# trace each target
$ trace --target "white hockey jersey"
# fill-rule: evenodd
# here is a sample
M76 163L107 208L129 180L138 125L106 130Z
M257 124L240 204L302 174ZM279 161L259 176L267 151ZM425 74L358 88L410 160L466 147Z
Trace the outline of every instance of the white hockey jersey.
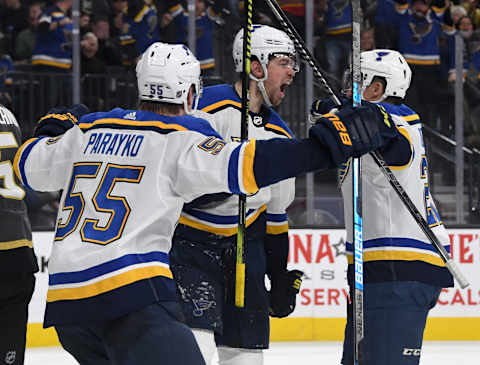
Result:
M392 275L391 280L415 280L443 286L451 284L451 277L433 246L413 218L370 155L366 155L361 157L362 167L363 224L364 261L366 274L365 281L383 281L382 275ZM403 166L389 166L403 188L431 227L448 252L450 251L449 237L437 211L429 190L427 159L419 116L405 105L397 106L389 104L382 104L391 115L401 133L409 140L411 149L410 161ZM352 175L348 163L340 173L341 187L344 203L344 211L347 234L347 255L349 264L352 264ZM381 262L382 261L396 262L395 273L384 274L383 270L369 270L369 264ZM391 264L387 271L393 271Z
M232 85L223 84L209 87L205 89L199 102L200 116L208 120L212 126L222 137L226 141L239 141L241 125L241 101ZM247 227L251 226L262 214L266 212L267 234L279 234L288 232L288 224L286 209L294 199L295 189L295 179L291 178L261 189L256 194L247 197L247 218L246 223ZM180 223L196 229L224 236L231 236L237 233L238 217L238 196L232 196L224 200L204 206L192 208L186 207L182 212ZM293 138L293 134L282 119L273 109L265 108L264 112L250 119L248 130L249 139L265 140L275 138Z
M258 190L253 173L253 158L255 151L255 141L247 143L225 143L205 121L191 116L167 117L144 111L125 110L118 108L109 112L88 114L62 136L29 139L19 150L15 159L16 173L27 187L40 191L63 190L58 217L54 244L49 262L49 285L44 325L77 323L114 318L157 301L177 299L168 257L172 236L184 203L206 193L226 192L235 193L254 193Z

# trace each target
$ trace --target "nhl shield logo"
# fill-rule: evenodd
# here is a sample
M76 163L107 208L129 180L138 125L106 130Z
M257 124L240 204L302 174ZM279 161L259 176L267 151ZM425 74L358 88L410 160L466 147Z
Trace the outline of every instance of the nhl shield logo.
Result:
M9 365L13 364L15 362L16 358L16 351L12 350L7 352L5 358L5 363Z
M252 120L254 125L258 127L262 125L263 124L263 120L262 116L256 115L255 115Z

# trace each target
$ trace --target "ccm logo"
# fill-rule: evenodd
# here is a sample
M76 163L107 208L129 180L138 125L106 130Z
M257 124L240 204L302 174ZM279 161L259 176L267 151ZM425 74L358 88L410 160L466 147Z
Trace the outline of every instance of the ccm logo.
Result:
M403 351L403 355L406 356L420 356L421 354L421 349L416 349L404 348Z
M324 115L324 117L328 118L332 123L335 128L339 133L340 138L343 144L347 145L352 146L352 143L349 135L345 126L343 122L341 122L339 118L334 114L329 113Z

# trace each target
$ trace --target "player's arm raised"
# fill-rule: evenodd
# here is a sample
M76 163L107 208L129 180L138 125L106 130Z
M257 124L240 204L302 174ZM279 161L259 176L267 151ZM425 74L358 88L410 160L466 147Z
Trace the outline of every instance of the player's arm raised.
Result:
M77 104L70 108L61 107L52 109L44 116L39 120L34 131L33 137L28 140L19 148L15 157L14 164L15 173L26 187L39 191L54 191L62 189L64 185L64 170L69 169L73 149L77 146L80 140L78 133L81 133L77 127L73 128L81 116L88 112L88 108L82 104ZM31 153L33 149L42 151L40 153Z
M178 193L188 201L202 194L223 191L227 192L253 194L260 188L307 172L337 167L351 157L356 157L385 146L393 139L398 138L399 134L390 117L383 109L372 104L359 108L345 107L335 115L327 114L317 119L316 124L310 130L309 137L305 139L291 139L252 140L242 143L227 143L219 138L199 135L190 141L178 134L172 145L182 149L177 158L178 165L172 180Z

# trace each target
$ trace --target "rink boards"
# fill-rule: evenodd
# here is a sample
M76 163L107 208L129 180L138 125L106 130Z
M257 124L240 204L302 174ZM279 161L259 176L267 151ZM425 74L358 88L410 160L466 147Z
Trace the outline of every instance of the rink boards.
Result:
M297 268L305 271L305 276L295 310L288 318L271 320L271 340L276 341L297 341L326 340L337 341L343 339L348 288L346 281L345 231L341 229L300 229L290 231L290 243L289 268ZM480 340L480 228L476 229L449 229L453 257L470 283L470 287L463 289L456 288L444 289L441 294L437 306L432 310L428 320L425 335L426 340ZM53 239L53 232L33 232L34 247L38 258L40 271L37 275L36 287L29 309L29 321L27 337L27 346L49 346L59 344L54 329L43 330L42 324L48 280L47 267Z

